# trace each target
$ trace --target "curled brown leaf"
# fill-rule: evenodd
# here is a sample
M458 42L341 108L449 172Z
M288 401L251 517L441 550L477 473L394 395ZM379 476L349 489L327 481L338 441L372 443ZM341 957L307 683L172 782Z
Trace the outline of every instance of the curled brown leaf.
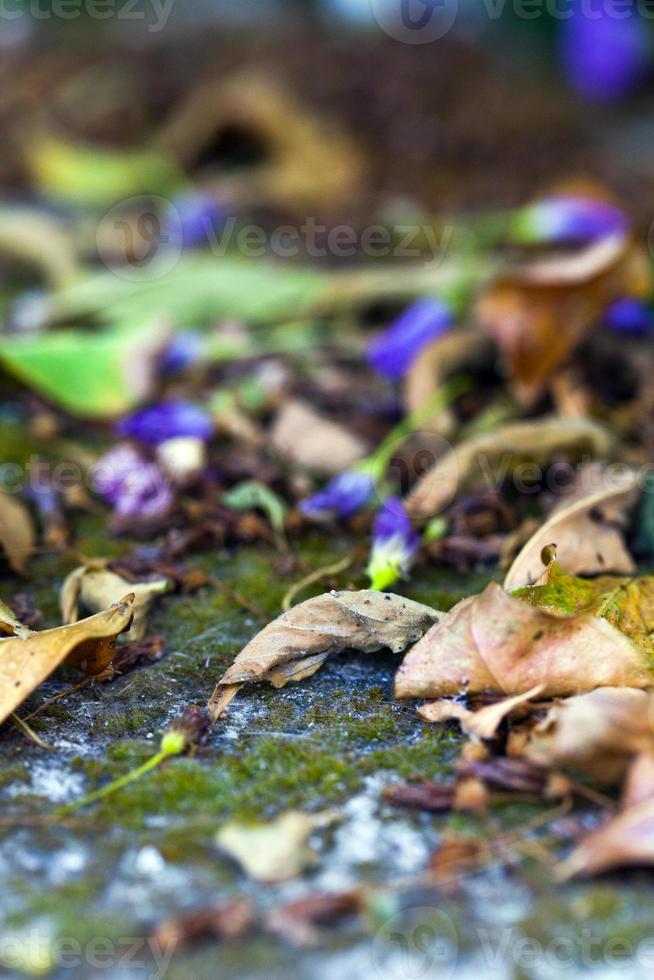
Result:
M634 503L638 492L638 478L635 472L623 470L614 474L608 473L605 486L571 500L564 500L525 545L514 561L505 579L504 586L508 592L534 583L542 573L541 553L549 544L556 544L558 560L568 573L575 575L589 575L605 572L628 575L635 570L634 562L625 545L622 533L625 510Z
M0 492L0 546L3 550L12 569L16 572L21 573L25 571L26 565L35 545L35 534L33 524L27 508L19 501L5 493Z
M116 637L130 626L132 615L133 595L127 595L122 601L98 614L74 624L59 627L32 634L25 638L11 637L0 640L0 724L60 665L65 661L92 675L99 674L110 662Z
M599 319L600 315L611 302L625 296L646 298L651 290L651 276L645 248L627 235L618 234L595 241L573 256L568 254L531 261L492 283L481 296L477 309L477 316L482 329L496 340L502 352L517 395L527 402L532 402Z
M268 625L242 650L218 684L222 687L254 681L267 681L278 687L316 672L329 655L351 648L368 654L386 648L398 653L421 637L439 615L435 610L414 601L389 593L385 594L370 590L326 593L295 606Z
M156 597L168 591L169 583L166 578L147 582L131 583L106 567L106 563L100 560L79 567L69 574L62 586L60 593L60 603L63 621L68 624L78 620L80 608L89 613L100 612L115 603L129 591L133 594L133 621L126 638L130 641L142 640L146 633L148 612L152 603Z
M443 697L466 693L496 692L511 695L524 694L539 683L543 685L542 696L547 697L577 694L600 686L647 687L653 682L647 656L618 629L604 619L585 611L568 616L558 616L531 606L507 593L496 583L491 583L480 595L464 599L440 620L407 654L396 676L395 693L397 697Z
M464 489L485 483L488 488L496 487L514 472L518 465L528 462L543 465L549 463L554 456L562 456L574 462L585 456L607 458L612 446L612 437L606 428L589 420L546 418L541 420L517 422L505 425L492 432L473 437L444 454L413 488L405 502L408 511L414 518L427 518L438 513Z
M634 756L644 752L654 752L654 701L651 695L642 690L620 687L603 687L585 694L569 698L551 708L543 720L529 735L522 751L525 757L541 765L563 767L587 776L600 785L615 785L621 783Z

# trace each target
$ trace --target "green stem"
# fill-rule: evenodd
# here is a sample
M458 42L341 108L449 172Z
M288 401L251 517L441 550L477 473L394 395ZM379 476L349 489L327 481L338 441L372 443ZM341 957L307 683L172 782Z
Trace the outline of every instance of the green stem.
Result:
M360 468L369 466L376 483L381 480L393 455L398 450L398 445L411 435L428 419L435 413L448 407L457 397L471 389L471 380L465 376L459 375L447 382L438 389L425 405L411 413L396 426L390 432L371 456L360 464Z
M53 815L57 819L105 798L148 773L168 758L178 753L164 750L160 751L145 761L142 765L120 777L110 783L91 793L81 799L56 810Z

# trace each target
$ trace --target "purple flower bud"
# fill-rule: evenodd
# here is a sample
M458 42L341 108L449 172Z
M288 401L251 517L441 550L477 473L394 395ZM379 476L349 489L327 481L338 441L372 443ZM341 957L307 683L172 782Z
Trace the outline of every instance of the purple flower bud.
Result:
M645 76L650 60L647 26L641 18L636 5L625 8L623 0L595 0L595 4L585 0L576 4L572 16L563 22L560 39L560 56L564 70L572 87L581 96L591 101L603 103L618 101L636 87Z
M374 481L371 475L363 470L348 470L330 481L321 491L300 503L300 511L309 518L322 519L336 517L344 519L350 516L366 504L372 495L374 488Z
M452 323L452 311L443 300L433 297L417 300L408 307L385 332L373 339L368 349L368 363L379 373L390 380L397 380L405 375L417 355L427 344L436 339L449 329Z
M654 329L654 315L651 307L639 300L631 297L626 297L614 302L607 310L605 316L605 325L616 332L643 337L651 334Z
M186 330L175 333L160 357L160 369L163 375L179 374L199 363L204 359L207 351L206 337L198 331Z
M134 439L148 445L155 445L173 438L188 436L208 441L214 433L214 424L209 414L203 408L191 402L178 400L162 402L136 412L122 420L118 426L118 431L121 436Z
M183 249L190 249L215 245L229 215L227 208L222 202L209 194L193 192L177 197L172 203L169 214L164 224L164 231L173 241L181 239L180 244Z
M383 505L376 516L373 528L373 540L370 560L366 571L371 580L371 588L381 590L385 589L410 570L419 548L420 540L400 500L396 498L389 498Z
M144 460L134 448L128 444L119 444L103 456L95 468L93 475L95 490L112 505L116 516L129 519L148 518L159 516L169 510L173 502L173 494L169 483L155 463Z
M623 233L629 228L630 221L624 211L612 203L595 198L572 195L556 195L541 200L518 211L513 219L510 236L513 241L522 244L552 243L572 241L584 242L612 234Z

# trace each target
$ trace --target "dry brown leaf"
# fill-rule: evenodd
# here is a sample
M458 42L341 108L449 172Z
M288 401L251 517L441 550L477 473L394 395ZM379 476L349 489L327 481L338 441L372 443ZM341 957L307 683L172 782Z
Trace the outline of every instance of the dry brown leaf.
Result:
M241 938L255 926L256 916L252 903L245 899L219 905L213 905L191 909L162 922L154 929L149 941L156 948L172 955L182 949L204 941L219 939L231 941Z
M557 876L562 880L577 876L591 876L622 867L654 865L654 796L638 804L629 807L586 836L567 859L557 867Z
M328 826L339 818L335 813L306 814L298 811L289 811L279 815L276 819L269 823L246 824L241 822L231 821L223 825L216 834L215 840L221 850L237 861L248 875L255 880L268 883L274 883L288 880L297 876L317 862L317 855L309 843L310 836L318 828Z
M523 707L529 702L538 698L544 692L544 684L538 684L525 693L501 700L472 712L457 701L443 700L427 703L418 709L418 715L425 721L432 723L453 719L458 720L464 732L482 740L494 738L503 720Z
M567 254L533 261L498 279L488 287L479 300L477 314L480 327L496 340L503 354L518 396L528 403L535 398L599 319L601 314L611 302L627 295L646 299L651 291L651 277L647 255L643 246L625 235L614 235L596 241L573 256Z
M466 837L450 832L444 834L437 848L431 857L427 875L429 882L434 881L441 885L456 879L481 865L489 863L492 857L492 848L488 842L477 838Z
M364 172L364 158L360 149L349 136L333 125L329 125L304 107L273 78L248 72L228 78L220 77L195 89L188 100L175 111L160 136L160 144L165 152L178 157L187 169L192 168L207 149L219 143L222 133L239 133L261 152L261 162L214 177L214 186L223 194L251 204L264 203L305 210L337 207L348 199L357 188Z
M25 639L11 637L0 640L0 724L60 665L65 661L92 675L100 673L110 662L116 637L131 624L133 596L128 595L120 602L103 612L74 624L34 633Z
M398 654L422 636L440 614L431 608L400 596L368 590L349 592L332 592L310 599L286 612L264 628L241 652L219 683L220 687L267 680L277 687L313 674L330 655L351 648L368 654L386 648Z
M344 892L310 894L281 906L276 906L265 917L265 928L291 945L308 947L321 945L321 933L318 927L337 924L344 918L354 916L366 909L366 895L362 888Z
M557 550L557 559L570 575L589 575L605 572L628 575L634 572L635 565L624 543L622 532L625 510L634 503L638 493L638 476L635 472L605 473L605 486L590 493L578 497L576 491L571 495L577 499L566 499L526 544L513 563L505 579L504 588L508 591L534 584L543 572L541 557L543 548L555 543ZM590 478L590 469L583 469Z
M430 724L439 724L451 721L458 721L463 729L464 725L474 716L474 712L461 702L447 698L427 702L417 708L417 715L424 721Z
M589 777L598 784L609 786L621 783L634 756L644 752L654 752L654 699L644 691L620 687L603 687L585 694L570 698L551 708L545 718L529 735L522 752L525 757L540 765L564 767Z
M0 600L0 633L18 636L18 637L25 638L31 634L32 630L19 621L11 609Z
M489 359L493 348L487 337L475 328L464 328L448 332L420 351L413 361L406 376L404 387L404 403L407 414L420 411L427 405L441 386L460 369L468 368ZM428 419L421 422L421 430L435 432L444 437L450 436L456 427L455 415L451 408L444 408Z
M106 563L100 560L79 567L68 575L62 586L60 593L60 605L63 621L67 623L73 623L78 620L80 608L89 613L100 612L118 601L126 594L131 592L134 596L132 625L125 638L130 641L142 640L147 630L147 618L150 607L156 597L168 591L169 583L166 578L144 583L130 583L119 575L106 568Z
M464 489L485 483L489 489L496 487L514 472L517 465L527 462L543 465L549 463L554 456L561 456L574 462L585 456L606 458L611 450L612 438L607 429L589 420L546 418L541 420L510 423L491 432L476 436L460 444L442 456L414 487L404 503L409 513L413 518L428 518L438 513Z
M543 697L573 695L601 686L646 687L653 683L647 656L612 624L588 612L562 617L535 608L508 594L496 583L491 583L480 595L464 599L440 620L407 654L396 676L395 693L397 697L438 697L489 692L513 695L526 693L537 684L543 684Z
M0 546L4 551L11 568L18 573L23 573L29 558L35 546L35 533L31 518L27 509L21 502L0 491Z
M642 753L634 758L629 768L622 792L621 803L622 809L627 809L654 797L654 752L651 748L647 751Z
M344 427L323 417L307 404L297 400L290 400L283 405L274 421L270 436L272 447L288 460L322 475L335 475L345 470L366 455L367 447L363 441Z

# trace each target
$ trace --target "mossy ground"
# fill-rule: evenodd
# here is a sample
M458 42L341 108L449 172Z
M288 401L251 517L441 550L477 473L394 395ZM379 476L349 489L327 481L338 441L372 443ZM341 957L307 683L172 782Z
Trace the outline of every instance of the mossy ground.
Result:
M208 588L194 595L166 597L151 616L151 631L166 634L168 651L162 662L107 684L91 685L46 708L32 724L54 751L40 749L9 725L0 732L0 935L0 953L12 964L6 941L17 938L28 948L65 937L82 945L83 955L57 971L63 976L96 976L88 943L102 936L112 949L104 975L143 976L156 974L156 963L140 949L129 964L124 948L129 937L146 938L153 923L183 908L246 894L263 908L314 890L349 886L360 881L379 888L419 874L443 830L492 836L524 825L544 808L509 804L493 813L490 821L456 815L437 816L393 810L379 800L385 783L413 776L446 777L461 745L455 729L433 729L418 722L412 705L393 702L390 691L397 658L389 654L335 657L313 678L280 692L264 687L241 692L225 718L194 757L174 759L119 794L61 824L46 824L52 809L144 761L156 748L161 730L186 702L202 704L233 655L263 624L219 589ZM541 976L517 940L528 936L545 951L563 936L579 964L589 955L580 943L588 930L596 966L606 961L608 941L619 939L633 951L648 937L654 909L654 890L644 874L596 884L556 885L545 861L558 845L549 828L541 838L542 854L532 842L528 857L512 849L508 868L497 862L443 895L414 885L400 901L405 907L437 909L454 924L462 963L491 975L492 958L509 963L506 976ZM299 953L268 937L241 944L209 945L177 956L165 971L168 977L345 977L402 976L379 964L375 937L397 910L395 898L379 898L377 911L368 920L327 935L323 948ZM317 841L321 864L304 882L274 887L254 886L217 852L212 839L219 823L228 818L268 817L288 807L343 810L343 823ZM254 601L266 616L274 617L293 578L271 572L273 555L260 547L195 556L192 561ZM485 575L459 576L431 568L419 570L404 592L414 598L445 608L484 585ZM35 561L31 583L49 624L57 623L57 590L71 562L51 555ZM96 519L85 518L79 523L78 551L92 557L127 547L106 537ZM318 535L301 545L303 559L315 568L346 554L347 540L325 542ZM40 689L23 708L24 714L76 678L64 670ZM340 584L364 584L346 572ZM6 577L2 594L16 589L16 582ZM410 914L405 927L413 935Z

